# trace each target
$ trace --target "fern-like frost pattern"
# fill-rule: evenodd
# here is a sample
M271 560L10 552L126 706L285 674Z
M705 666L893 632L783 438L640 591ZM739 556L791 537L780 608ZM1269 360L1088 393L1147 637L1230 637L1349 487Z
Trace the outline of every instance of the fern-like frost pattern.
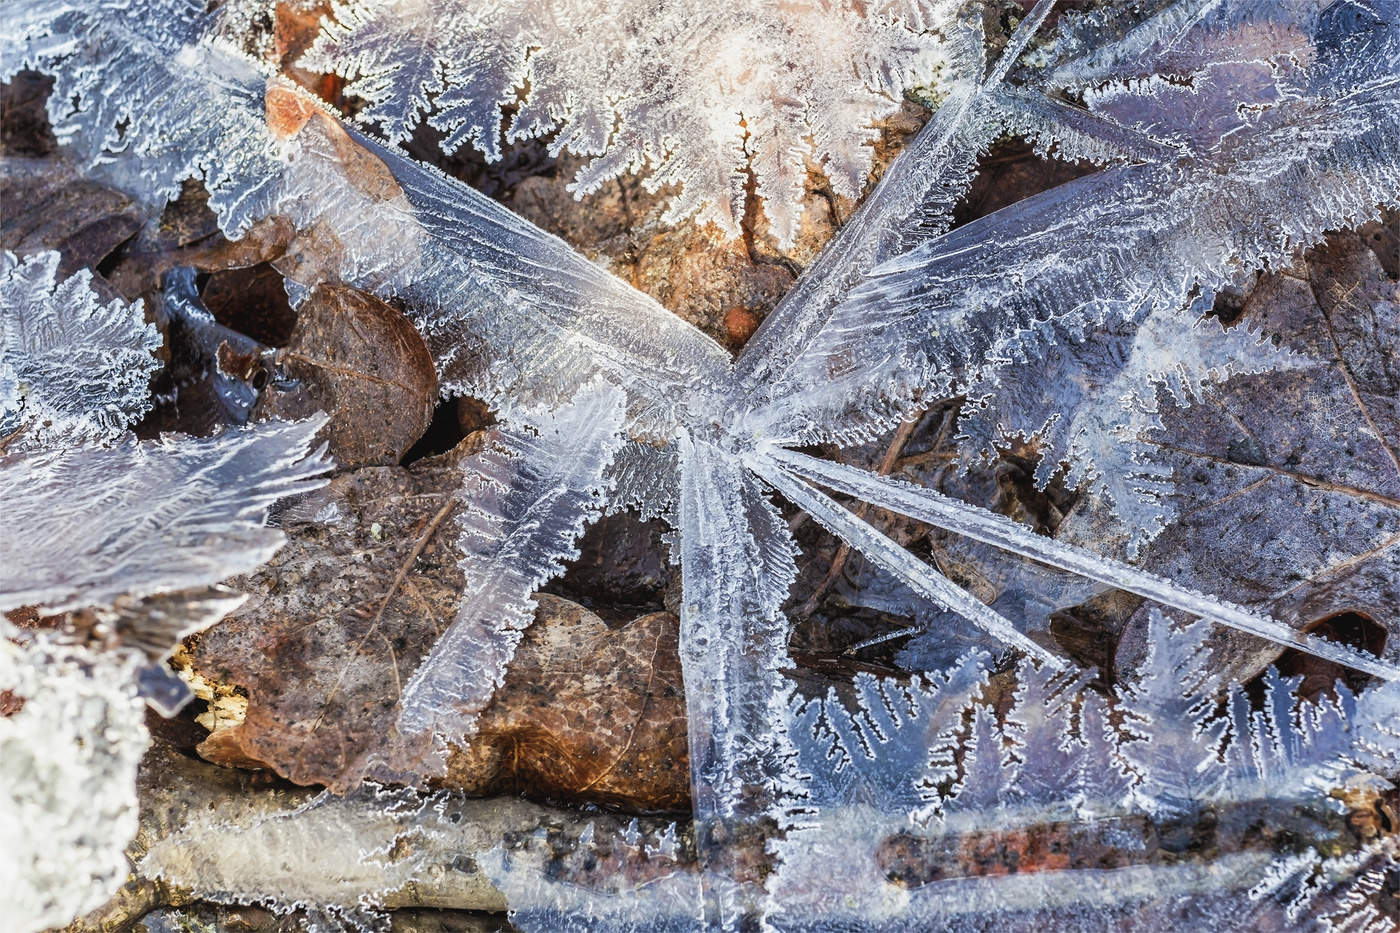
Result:
M463 484L459 491L458 543L466 585L456 618L409 680L400 699L399 732L406 737L428 733L441 755L448 741L461 745L470 740L477 717L501 682L523 631L535 618L531 594L563 571L564 562L578 556L574 541L601 510L608 488L605 472L621 443L623 394L601 382L556 411L517 411L514 429L498 434L487 449L467 461Z
M9 436L24 431L23 444L37 446L105 442L117 437L149 409L148 382L158 363L153 354L162 344L155 327L145 322L142 306L115 298L105 302L93 291L91 274L85 270L58 282L59 253L44 252L21 259L8 251L0 254L0 435Z
M128 440L108 448L83 447L40 451L0 463L0 496L7 504L11 531L0 543L0 609L39 604L54 610L110 605L120 599L212 584L262 564L282 545L282 532L264 525L268 508L278 499L316 488L328 466L313 438L324 419L271 423L206 438L166 437L157 441Z
M1294 803L1325 848L1343 837L1337 808L1323 789L1355 777L1395 778L1395 666L929 490L794 450L805 445L870 441L938 396L966 395L963 452L983 455L1013 436L1042 442L1041 485L1066 466L1071 481L1108 496L1139 547L1172 522L1169 472L1145 451L1163 400L1187 401L1229 376L1310 366L1244 330L1200 321L1214 298L1321 238L1400 202L1400 24L1381 2L1289 4L1179 0L1061 17L1058 38L1025 54L1051 3L1036 4L989 67L969 19L937 4L617 5L609 17L587 16L587 5L342 2L306 63L345 73L388 142L352 129L217 38L220 19L179 0L146 6L26 1L11 5L0 72L34 67L59 76L50 108L57 133L91 165L158 207L186 177L203 178L225 233L237 235L265 216L288 218L298 234L330 228L345 249L289 276L294 299L321 281L342 281L399 302L424 335L446 391L479 395L502 413L498 442L467 467L461 535L468 586L457 621L403 692L403 733L463 736L499 681L530 612L529 593L555 573L607 496L671 518L682 572L681 651L689 719L696 868L665 862L665 883L614 891L515 875L504 852L482 858L524 925L556 929L854 929L987 929L1127 923L1210 930L1288 925L1304 915L1339 928L1367 925L1394 842L1368 843L1345 855L1251 848L1248 829ZM733 232L741 220L748 172L780 242L794 236L808 161L821 161L841 194L862 189L870 120L945 57L958 63L944 105L736 359L649 299L488 199L392 149L423 121L496 157L503 109L514 108L506 140L556 133L552 146L591 158L574 184L581 193L637 168L655 185L680 184L671 216L697 215ZM86 606L202 585L266 559L279 540L261 521L269 502L314 483L313 423L232 431L218 437L27 452L0 467L0 493L20 503L26 539L1 556L0 605ZM1008 711L981 656L904 684L858 677L847 696L795 697L783 604L797 575L794 540L777 497L805 511L924 601L954 611L1021 653ZM847 496L1198 617L1176 628L1154 607L1145 664L1106 697L1049 642L956 586L828 493ZM1265 675L1263 707L1214 678L1203 644L1213 621L1371 673L1386 683L1301 706L1285 677ZM982 153L1007 128L1100 170L957 228L950 219ZM1109 865L998 874L968 870L960 845L1074 822L1116 856ZM1219 814L1220 857L1153 862L1137 856L1209 807ZM64 496L92 486L110 490L76 560ZM420 819L409 796L370 796L403 824ZM179 552L145 546L154 527L173 529ZM286 818L298 817L339 811L325 800ZM161 499L145 524L128 515Z
M570 152L588 158L570 186L580 197L624 173L644 171L649 190L677 186L664 219L712 222L731 237L740 235L750 171L777 241L788 246L797 234L809 163L821 166L836 192L854 199L865 187L878 120L895 111L906 89L935 82L951 64L944 36L957 30L957 4L941 0L870 4L795 2L762 5L673 0L612 3L503 0L485 4L438 0L425 4L400 0L353 0L339 4L302 64L350 78L347 90L369 102L364 114L393 142L403 141L424 120L443 133L447 153L469 143L491 159L501 158L501 142L551 135L550 153ZM503 112L518 103L506 126Z

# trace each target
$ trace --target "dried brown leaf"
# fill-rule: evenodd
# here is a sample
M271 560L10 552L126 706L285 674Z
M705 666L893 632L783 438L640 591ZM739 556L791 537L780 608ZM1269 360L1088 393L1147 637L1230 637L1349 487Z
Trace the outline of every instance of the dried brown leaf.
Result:
M276 353L276 364L282 377L266 386L254 415L263 418L298 419L320 410L329 413L331 420L323 434L337 463L343 466L397 463L429 426L438 392L434 362L416 329L400 312L367 293L343 286L321 285L298 308L296 324L287 346Z

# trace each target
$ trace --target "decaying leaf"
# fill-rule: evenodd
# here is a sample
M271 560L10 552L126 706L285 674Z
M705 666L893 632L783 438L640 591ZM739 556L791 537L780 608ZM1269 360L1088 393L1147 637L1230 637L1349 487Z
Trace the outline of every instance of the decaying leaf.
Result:
M281 518L289 543L261 570L236 584L252 596L242 609L206 633L190 648L193 670L211 681L245 689L251 703L236 740L243 757L261 762L296 783L346 787L344 772L354 759L386 734L396 715L397 692L455 614L462 579L452 533L460 459L471 455L479 441L469 440L448 454L403 467L366 467L336 476L323 492Z
M254 410L254 417L300 418L321 410L331 414L324 436L337 463L347 467L398 462L429 425L438 393L434 364L417 331L402 314L371 295L344 286L317 286L297 308L296 324L287 346L276 352L277 377L270 381Z
M1400 402L1400 367L1394 349L1400 345L1400 285L1356 234L1336 234L1292 268L1265 276L1245 301L1242 319L1317 363L1306 370L1239 376L1208 392L1198 405L1163 407L1164 429L1146 434L1144 440L1174 472L1180 516L1144 554L1144 564L1207 591L1236 593L1241 602L1300 625L1350 611L1358 613L1390 631L1382 656L1400 658ZM1232 670L1247 677L1269 662L1271 651L1242 639L1230 651ZM1072 516L1067 531L1073 535L1092 534L1089 514ZM1123 646L1129 661L1143 649L1140 625Z

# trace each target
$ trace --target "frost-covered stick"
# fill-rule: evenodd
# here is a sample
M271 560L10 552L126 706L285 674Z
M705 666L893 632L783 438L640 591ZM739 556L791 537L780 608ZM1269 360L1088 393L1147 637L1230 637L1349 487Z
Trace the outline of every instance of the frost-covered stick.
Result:
M762 458L753 462L756 472L794 504L801 508L834 534L852 545L868 559L889 571L917 593L943 608L956 612L997 638L1058 669L1065 667L1065 662L1031 640L1000 614L928 566L869 524L781 468Z
M969 86L954 91L880 180L872 192L763 323L735 363L734 379L747 392L758 396L821 329L847 292L878 263L917 245L919 238L937 235L949 226L953 207L971 182L978 152L991 142L991 127L978 119L1012 66L1053 7L1055 0L1042 0L1018 26L992 72ZM979 29L965 32L961 41L972 47L961 50L963 58L981 63L981 38Z
M773 446L765 452L780 472L784 467L802 477L875 505L1050 565L1215 621L1255 636L1357 669L1387 680L1400 680L1400 670L1371 656L1317 636L1297 632L1268 617L1203 594L1197 593L1117 560L1096 555L1031 532L1007 518L949 498L931 490Z

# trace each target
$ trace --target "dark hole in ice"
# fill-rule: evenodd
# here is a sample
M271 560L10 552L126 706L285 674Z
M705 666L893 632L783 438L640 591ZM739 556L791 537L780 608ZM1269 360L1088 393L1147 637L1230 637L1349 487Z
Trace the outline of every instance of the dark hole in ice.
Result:
M288 344L297 319L296 313L291 307L284 287L282 275L269 264L263 263L250 267L220 271L200 276L197 282L201 298L206 306L220 324L242 333L267 346L282 347Z
M1297 694L1312 700L1331 690L1339 679L1354 693L1371 683L1371 676L1340 664L1318 658L1291 647L1284 651L1274 664L1285 677L1303 676ZM1315 620L1303 629L1307 632L1379 656L1384 649L1387 638L1386 628L1359 611L1345 611ZM1256 677L1246 685L1252 700L1261 704L1263 697L1262 677Z
M458 407L456 399L448 399L437 404L427 430L406 453L401 462L406 466L425 458L443 453L455 447L465 436L458 418Z

